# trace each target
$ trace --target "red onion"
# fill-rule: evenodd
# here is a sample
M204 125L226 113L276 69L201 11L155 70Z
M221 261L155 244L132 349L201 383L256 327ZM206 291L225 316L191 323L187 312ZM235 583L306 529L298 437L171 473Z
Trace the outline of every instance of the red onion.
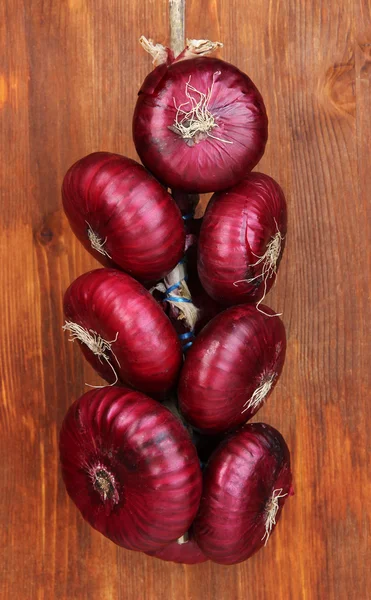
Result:
M211 319L222 311L224 307L207 294L200 281L197 270L197 256L198 238L195 239L195 244L188 249L186 256L188 275L188 279L187 281L193 303L198 310L198 318L194 328L196 336Z
M181 373L178 389L179 407L186 420L194 427L206 433L216 433L225 431L246 422L257 412L273 389L281 373L285 357L286 341L284 325L269 307L264 307L265 314L260 313L254 305L242 305L230 308L215 317L199 334L188 352Z
M142 166L130 159L119 155L106 152L96 152L85 157L74 164L65 175L62 189L64 209L75 234L91 254L106 266L118 266L138 279L145 281L159 279L168 273L180 259L184 250L185 234L180 212L170 195Z
M220 445L211 458L205 470L203 492L198 515L194 524L195 539L207 557L220 564L234 564L245 560L266 544L278 521L287 496L293 494L289 450L281 434L274 428L262 423L247 424Z
M273 179L266 175L254 172L238 184L226 191L214 194L207 208L200 232L198 262L198 273L205 290L217 301L227 304L235 304L262 300L275 281L277 270L284 250L287 227L286 202L281 188Z
M192 192L202 192L217 191L230 187L240 181L258 162L263 155L267 138L267 116L261 95L250 79L236 67L219 59L204 57L186 59L186 55L168 66L164 64L157 67L145 80L140 90L133 121L133 135L136 148L143 163L158 179L171 188Z
M86 393L71 406L64 420L60 436L60 457L63 477L68 493L84 517L94 528L117 544L133 550L155 551L183 535L188 529L198 509L202 485L200 469L196 452L187 432L178 420L165 408L153 400L138 392L123 388L105 388Z
M161 395L165 393L175 384L182 358L180 343L170 321L161 308L143 286L126 274L112 269L98 269L80 276L69 286L64 298L64 311L67 321L64 328L72 333L72 339L79 339L83 354L97 372L110 383L117 379L147 393Z
M161 549L147 553L150 555L163 560L177 563L188 564L197 564L202 563L208 560L199 547L192 534L188 539L188 535L184 536L184 540L175 541Z

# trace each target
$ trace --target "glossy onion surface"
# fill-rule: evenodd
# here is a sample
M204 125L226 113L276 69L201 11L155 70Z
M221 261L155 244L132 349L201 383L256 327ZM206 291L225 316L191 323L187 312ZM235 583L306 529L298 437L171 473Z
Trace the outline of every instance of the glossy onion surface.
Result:
M198 272L203 286L210 296L222 303L231 305L247 302L257 302L269 291L275 280L278 267L284 250L287 227L287 214L285 197L279 185L267 175L254 172L237 185L225 191L213 195L204 216L201 228L198 247Z
M242 305L230 308L213 318L197 337L187 354L181 373L178 389L179 407L186 420L193 426L206 433L216 433L228 430L245 422L257 412L272 390L282 370L286 348L286 339L284 325L278 316L270 317L261 313L252 305ZM274 315L269 307L263 306L265 312Z
M247 424L237 432L228 437L213 454L204 473L204 487L198 515L194 524L195 537L207 557L220 564L233 564L246 560L266 543L280 517L283 505L288 496L293 493L291 485L290 456L288 448L281 434L272 427L261 423Z
M172 63L169 67L162 65L153 71L144 82L140 91L133 119L133 136L137 151L144 165L161 181L170 187L190 192L212 192L231 187L243 178L258 162L263 155L267 138L268 122L262 97L252 81L242 72L231 64L215 58L200 57ZM203 107L214 120L215 126L207 133L198 134L191 139L185 139L173 129L178 112L178 121L184 117L184 111L188 111L203 98L200 94L204 94ZM207 107L205 100L209 93Z
M72 166L65 176L62 187L63 205L72 229L85 248L106 266L118 266L136 278L146 281L162 278L175 266L182 256L185 242L185 234L180 212L173 199L167 192L141 165L126 157L106 152L96 152L81 159ZM96 236L101 251L92 248L91 238L92 234Z
M113 269L98 269L82 275L73 282L65 293L64 302L64 310L66 321L76 323L88 331L92 330L104 340L112 341L111 350L106 352L109 362L93 353L86 344L78 342L83 354L97 372L110 383L114 383L113 367L120 381L128 384L144 392L159 395L166 393L175 383L182 360L181 346L175 331L167 316L145 288L139 283L126 274Z
M60 435L60 457L63 477L68 493L84 517L94 528L117 544L133 550L154 551L177 539L186 532L195 516L199 505L202 485L200 467L195 449L184 427L167 409L141 393L124 388L106 388L88 392L72 404L64 420Z

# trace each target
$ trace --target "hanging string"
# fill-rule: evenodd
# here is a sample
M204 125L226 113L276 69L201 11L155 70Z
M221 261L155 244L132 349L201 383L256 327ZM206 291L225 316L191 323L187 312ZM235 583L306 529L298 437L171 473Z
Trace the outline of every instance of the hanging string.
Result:
M186 285L188 277L184 272L184 267L179 269L179 281L173 284L166 288L165 295L163 302L170 302L175 304L181 303L192 304L192 309L195 308L193 304L192 299L178 295L174 295L171 293L178 289L182 291ZM190 324L188 319L188 323L191 327L190 331L179 335L178 336L181 341L188 340L187 343L182 346L183 351L186 351L192 346L194 337L195 337L193 323L193 318ZM185 259L183 259L177 264L182 266L185 265ZM196 314L196 321L197 319L197 312ZM182 277L181 272L183 275Z

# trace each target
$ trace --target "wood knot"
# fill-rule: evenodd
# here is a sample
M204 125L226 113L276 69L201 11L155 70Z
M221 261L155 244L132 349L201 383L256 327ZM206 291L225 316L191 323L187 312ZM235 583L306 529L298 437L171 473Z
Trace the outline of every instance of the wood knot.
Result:
M364 59L367 61L371 61L371 43L359 43L359 46L364 56Z
M324 88L325 94L336 111L355 116L355 70L354 61L352 60L344 64L336 64L327 70L326 75Z
M52 230L51 229L47 227L43 227L39 233L39 240L41 244L46 245L50 243L53 239L54 235Z
M360 78L368 80L371 74L371 43L359 43L359 47L362 53L362 59L363 63L360 69Z
M62 251L64 247L62 239L62 218L61 211L57 211L46 215L35 231L34 236L38 244L49 249L53 249L53 251L58 253Z

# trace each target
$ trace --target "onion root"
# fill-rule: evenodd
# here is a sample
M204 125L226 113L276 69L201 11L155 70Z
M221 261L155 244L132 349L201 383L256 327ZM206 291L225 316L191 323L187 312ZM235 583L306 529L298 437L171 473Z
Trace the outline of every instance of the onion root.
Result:
M168 128L182 137L189 146L196 144L203 140L208 136L223 142L232 144L232 141L225 140L210 133L214 128L218 127L213 115L209 110L209 105L216 77L220 75L220 71L216 71L213 75L212 84L206 93L201 92L191 85L191 75L185 87L185 94L188 100L177 107L175 98L173 98L176 114L173 125ZM192 92L198 96L192 95ZM183 109L188 106L187 110Z
M256 305L257 310L268 317L281 316L282 313L269 314L265 312L260 308L260 304L264 301L267 291L267 281L269 279L277 274L278 261L281 255L281 250L282 242L284 239L277 227L277 232L271 239L266 248L266 252L261 256L256 255L252 253L258 260L256 262L249 265L250 268L262 265L261 273L251 278L236 281L232 284L237 287L239 283L245 282L252 283L260 278L264 283L264 290L262 296Z
M116 334L115 338L111 341L104 340L98 333L93 330L88 330L76 323L68 321L66 321L62 329L71 333L69 340L70 341L74 342L76 339L87 346L92 353L97 356L100 362L104 359L110 367L115 376L115 381L109 385L113 386L118 382L118 376L111 362L111 357L106 353L110 351L120 368L120 364L112 348L112 344L117 341L118 333ZM99 389L106 386L94 386L86 383L87 386Z
M267 543L274 525L276 524L276 516L279 509L279 504L278 500L288 495L289 494L282 494L283 489L281 488L273 491L272 495L270 499L267 504L266 511L265 532L262 541L266 540L265 541L264 545L268 544Z
M86 221L88 228L87 232L89 240L93 249L99 253L111 259L111 257L108 253L104 248L104 246L107 240L107 237L103 240L96 234L88 222Z
M274 374L268 376L268 377L264 376L260 385L256 388L254 392L247 402L243 405L244 409L241 414L252 408L255 409L260 406L260 405L264 400L270 391L273 385L274 381L276 377L276 373L272 373Z

